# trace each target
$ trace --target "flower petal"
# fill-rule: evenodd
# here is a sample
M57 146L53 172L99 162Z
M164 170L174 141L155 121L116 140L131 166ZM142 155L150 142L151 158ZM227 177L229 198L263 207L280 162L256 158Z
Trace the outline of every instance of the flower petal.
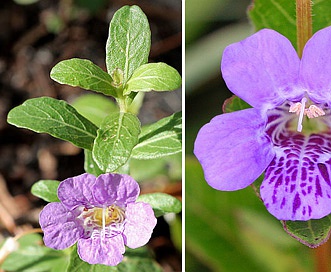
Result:
M138 183L131 177L127 175L123 174L114 174L108 173L99 176L92 190L95 198L101 205L107 206L111 205L115 203L117 205L121 207L125 207L127 203L134 202L137 198L139 196L140 190Z
M98 203L94 200L91 188L95 182L96 177L90 174L86 173L75 177L69 178L61 182L58 189L58 196L62 203L69 209L73 209L79 206L84 206L88 208L96 205Z
M301 100L304 93L302 89L297 88L297 80L299 73L300 60L295 50L288 39L275 31L268 29L263 29L251 36L240 42L229 45L224 51L221 64L221 69L223 77L229 89L235 94L257 109L269 109L276 105L279 105L287 99L293 101Z
M262 173L272 160L274 156L272 145L264 132L265 122L257 109L247 109L240 111L219 115L212 119L211 122L202 127L198 134L195 144L194 152L203 167L206 181L215 189L229 191L241 189L246 187L255 181Z
M44 242L46 246L59 250L67 248L71 246L83 235L84 231L83 227L79 223L76 219L74 215L61 203L48 203L41 212L39 220L41 227L44 233Z
M313 134L306 136L299 134L285 136L280 137L280 147L276 148L276 156L266 171L265 178L260 188L260 192L263 202L270 213L280 220L302 220L319 219L331 213L331 134Z
M126 245L131 248L135 248L140 247L146 244L150 239L154 228L157 222L156 217L155 219L154 213L150 205L146 203L140 202L138 203L131 203L127 205L126 212L126 221L125 228L123 233L124 239Z
M329 103L330 107L331 99L331 54L329 54L330 50L331 38L331 27L327 27L315 33L312 37L306 44L303 53L301 64L300 76L306 88L310 98L316 103Z
M111 266L115 266L122 261L125 250L123 239L121 235L114 236L110 238L102 237L102 235L99 231L95 231L90 238L86 239L79 239L77 246L78 253L81 259L91 264L102 264Z

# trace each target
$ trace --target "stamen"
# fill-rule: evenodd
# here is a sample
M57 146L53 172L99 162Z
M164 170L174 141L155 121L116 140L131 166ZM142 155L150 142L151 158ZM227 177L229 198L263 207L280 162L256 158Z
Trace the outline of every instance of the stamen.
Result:
M322 109L315 105L311 105L307 110L306 108L307 113L305 114L309 117L307 118L317 118L317 117L325 115L325 113Z
M301 132L303 127L302 126L303 116L306 115L309 119L314 118L316 118L325 115L325 113L323 109L315 105L310 105L306 110L305 105L307 101L308 100L304 97L305 98L302 98L301 102L294 103L290 106L289 111L291 113L295 113L300 116L299 117L297 128L297 132Z
M300 102L298 102L293 104L292 104L289 109L289 112L292 113L296 113L298 115L301 109L301 105L302 106Z
M297 129L298 132L301 132L303 127L302 128L302 123L305 110L305 104L307 100L304 96L301 101L301 106L299 114L299 117Z

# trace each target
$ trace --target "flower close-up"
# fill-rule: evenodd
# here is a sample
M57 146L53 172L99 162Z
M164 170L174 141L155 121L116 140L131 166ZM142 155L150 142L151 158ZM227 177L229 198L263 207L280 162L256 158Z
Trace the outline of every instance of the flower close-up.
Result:
M122 261L125 250L125 246L132 248L137 248L146 244L149 240L156 224L156 220L153 210L149 204L141 202L135 202L140 192L139 185L132 177L122 174L104 174L97 177L86 173L81 175L67 179L61 182L58 189L58 197L61 202L50 203L45 206L40 215L40 224L44 234L44 242L46 246L60 250L67 248L77 243L78 254L81 259L91 264L103 264L113 266L117 265Z
M229 45L224 51L221 64L222 75L229 90L252 106L252 108L218 115L200 129L195 143L194 152L204 170L205 178L209 185L218 190L231 191L242 189L248 186L264 173L264 178L260 188L260 196L268 211L279 220L302 220L319 219L331 213L331 110L331 55L329 54L331 42L331 26L317 32L309 39L304 48L301 59L288 39L274 30L263 29L242 41Z

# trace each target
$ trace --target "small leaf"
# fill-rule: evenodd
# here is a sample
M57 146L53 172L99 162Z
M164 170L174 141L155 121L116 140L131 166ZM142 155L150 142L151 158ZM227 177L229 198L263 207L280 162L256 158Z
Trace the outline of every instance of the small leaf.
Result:
M104 71L98 66L89 60L74 58L73 59L65 60L60 62L53 67L50 74L51 78L59 83L63 84L67 84L75 87L77 86L85 89L90 90L112 96L117 98L116 89L112 85L112 79L110 75Z
M153 124L143 127L142 132L139 137L139 142L134 148L132 152L132 157L138 159L153 159L162 157L167 156L178 153L182 151L182 120L181 111L168 117L164 118Z
M95 124L95 125L100 126L102 120L112 112L118 111L116 104L107 97L101 95L95 94L86 94L88 95L83 95L77 98L71 105L83 116Z
M35 183L34 183L31 189L31 193L36 196L48 202L60 202L57 195L57 190L60 183L59 181L53 180L41 180Z
M106 117L102 123L96 137L92 152L93 158L101 170L105 172L111 172L117 169L121 166L124 165L129 158L133 148L138 142L138 136L140 132L140 121L134 114L120 112L118 113L113 113Z
M224 104L223 105L223 111L224 113L228 113L245 109L250 108L251 108L251 106L243 100L238 97L234 95L233 96L225 100Z
M93 142L96 136L97 128L94 124L82 116L71 106L64 101L55 99L48 97L41 97L27 100L21 105L14 108L9 112L7 122L20 128L26 128L39 133L47 133L57 138L68 141L79 147L86 149L92 149Z
M312 248L318 247L327 241L330 235L331 229L331 214L321 219L316 220L302 221L282 221L283 226L285 231L290 235L302 243Z
M152 206L155 216L158 217L168 213L178 213L182 210L182 205L180 201L174 197L170 195L162 193L154 193L150 194L144 194L139 196L137 200L137 202L142 202L150 204Z
M124 6L115 13L109 27L109 34L106 46L106 61L108 74L110 74L116 69L121 69L123 72L123 86L126 83L136 69L143 64L147 63L150 49L151 39L151 35L148 21L146 16L138 6Z
M99 167L96 162L95 162L93 158L92 153L90 150L86 150L85 148L84 153L85 157L84 164L84 168L87 174L88 173L92 174L95 176L99 176L99 175L104 173Z
M156 91L170 91L175 90L179 88L181 84L181 77L177 70L170 66L164 63L149 63L141 66L135 70L132 76L127 83L126 89L124 91L125 96L133 92L148 92L153 90Z

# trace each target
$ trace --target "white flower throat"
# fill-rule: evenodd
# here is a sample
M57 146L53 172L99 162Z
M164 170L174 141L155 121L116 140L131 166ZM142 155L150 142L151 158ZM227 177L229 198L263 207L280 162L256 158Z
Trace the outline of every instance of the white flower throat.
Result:
M325 115L325 113L323 109L313 104L306 108L306 104L307 100L304 96L304 98L302 98L301 102L294 103L290 106L289 111L291 113L296 113L299 117L297 127L297 131L300 132L302 131L303 125L302 127L303 117L306 116L310 119L319 117Z
M125 219L125 209L124 209L114 204L107 207L84 208L81 210L81 214L79 216L83 221L85 231L88 236L92 234L93 230L99 230L104 234L108 231L109 234L111 231L115 231L121 227Z

